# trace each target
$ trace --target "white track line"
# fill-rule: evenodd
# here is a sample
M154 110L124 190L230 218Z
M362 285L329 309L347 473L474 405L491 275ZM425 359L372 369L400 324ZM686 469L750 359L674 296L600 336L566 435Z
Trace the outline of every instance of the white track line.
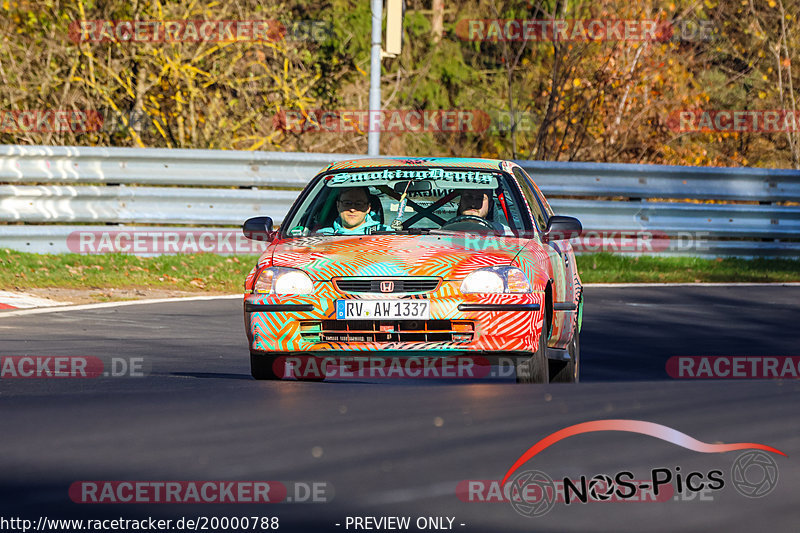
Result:
M582 285L585 287L617 287L621 288L632 287L759 287L800 286L800 282L785 282L763 283L752 283L748 282L740 283L722 282L720 283L706 282L700 283L587 283Z
M44 307L62 306L70 304L72 302L59 302L25 293L17 293L5 291L0 291L0 303L8 305L16 309L24 309Z
M93 304L69 305L64 306L6 311L0 311L0 318L18 316L59 312L85 310L149 304L192 301L202 301L207 300L243 298L243 294L185 297L135 300L115 302L108 302ZM782 286L793 287L800 286L799 282L787 282L785 283L594 283L584 284L583 287L620 288L637 287L641 288L664 287L763 287Z
M69 305L65 306L30 309L12 311L0 312L0 318L38 314L70 311L87 310L94 309L120 307L125 306L175 302L198 301L221 299L226 299L243 298L243 294L235 294L231 295L200 296L192 297L184 297L153 299L148 299L98 303L94 304Z

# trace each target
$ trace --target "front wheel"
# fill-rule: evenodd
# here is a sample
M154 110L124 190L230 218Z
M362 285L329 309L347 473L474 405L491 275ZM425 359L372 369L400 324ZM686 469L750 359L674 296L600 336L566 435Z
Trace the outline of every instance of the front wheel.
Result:
M298 374L292 371L290 366L287 372L287 366L282 357L254 354L252 351L250 355L251 371L251 376L257 380L279 380L293 377L298 381L320 382L325 379L325 375L317 372L307 374L309 375Z
M517 383L548 383L549 373L548 362L546 353L547 343L547 326L546 321L543 321L542 331L540 332L538 346L536 351L530 358L517 361L516 368L516 379Z
M251 352L250 356L251 376L257 380L273 380L282 379L275 372L273 366L273 357L252 354Z
M571 359L565 363L558 362L559 366L558 370L551 379L552 382L557 382L568 383L572 382L576 383L579 382L580 352L580 344L579 333L576 328L573 337L568 346L568 352Z

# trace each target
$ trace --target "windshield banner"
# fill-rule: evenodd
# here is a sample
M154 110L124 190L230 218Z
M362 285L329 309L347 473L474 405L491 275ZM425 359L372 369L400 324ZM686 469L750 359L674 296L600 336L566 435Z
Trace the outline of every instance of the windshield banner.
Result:
M469 170L446 170L439 168L432 169L387 169L349 173L349 172L338 173L328 177L328 187L343 187L385 184L387 181L400 180L435 180L437 186L441 188L450 188L455 184L464 188L477 188L482 187L493 188L497 186L497 179L492 173Z

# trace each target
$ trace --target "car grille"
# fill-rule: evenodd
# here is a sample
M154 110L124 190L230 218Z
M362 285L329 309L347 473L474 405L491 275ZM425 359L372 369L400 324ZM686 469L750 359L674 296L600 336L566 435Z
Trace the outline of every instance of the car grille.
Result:
M430 292L434 291L439 286L440 278L408 277L406 278L342 278L335 280L336 287L340 292L347 293L382 293L389 294L394 293L417 294ZM391 282L392 285L391 290L382 290L382 285L386 282Z
M472 342L474 334L474 324L470 321L432 320L406 321L349 320L326 320L319 322L301 322L300 331L302 339L315 342L338 342L342 343L375 342Z

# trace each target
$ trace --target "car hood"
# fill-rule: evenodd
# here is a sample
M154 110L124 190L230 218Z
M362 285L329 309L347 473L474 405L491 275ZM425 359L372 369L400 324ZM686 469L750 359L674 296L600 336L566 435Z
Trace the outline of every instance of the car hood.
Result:
M273 244L264 255L263 260L271 260L272 265L298 268L306 271L314 280L327 280L342 276L434 276L446 279L461 279L477 268L499 265L509 265L528 241L524 239L470 234L452 235L405 235L323 236L305 237L283 240Z

